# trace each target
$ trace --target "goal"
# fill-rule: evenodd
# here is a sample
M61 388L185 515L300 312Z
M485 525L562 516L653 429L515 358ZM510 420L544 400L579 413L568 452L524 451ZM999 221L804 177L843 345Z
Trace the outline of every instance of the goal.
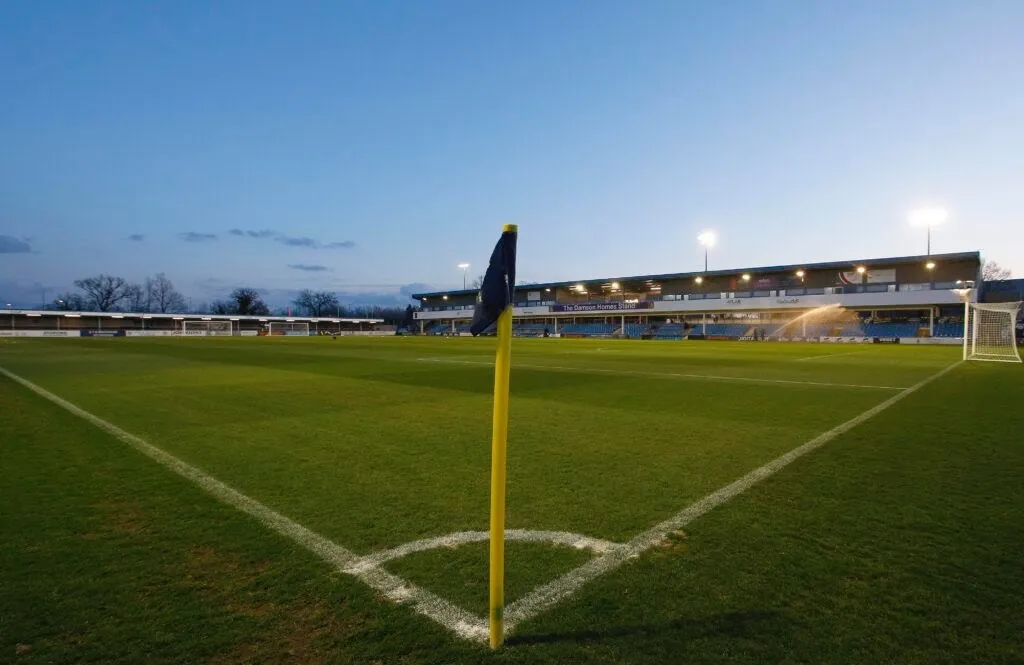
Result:
M182 333L187 336L230 336L234 334L232 321L228 320L182 320Z
M1013 362L1022 363L1016 344L1015 331L1017 316L1022 303L1018 302L1008 303L969 303L965 310L966 314L963 358L967 360L975 360Z
M269 335L304 336L309 336L309 322L275 322L269 322L268 329Z

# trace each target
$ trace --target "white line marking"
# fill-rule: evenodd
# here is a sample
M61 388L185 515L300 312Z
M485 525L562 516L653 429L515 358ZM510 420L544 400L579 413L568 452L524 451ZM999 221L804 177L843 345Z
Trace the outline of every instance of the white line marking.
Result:
M393 602L406 604L462 638L483 643L488 638L487 621L381 568L386 561L434 547L487 540L488 532L464 532L408 543L392 549L360 557L144 440L127 432L1 367L0 373L66 410L102 429L195 484L223 502L255 518L270 529L293 540L344 572L355 576ZM506 535L512 540L547 541L593 551L599 556L553 581L538 587L506 608L506 633L511 633L518 624L533 617L572 595L590 581L619 567L662 541L665 536L721 505L803 456L878 414L958 366L958 362L919 382L855 417L822 434L701 499L674 516L643 532L624 545L564 532L508 530ZM563 368L572 371L581 371L576 368Z
M666 535L680 528L745 491L755 484L776 473L794 461L875 416L958 366L957 362L824 433L699 500L675 515L641 533L625 544L576 568L551 582L540 586L507 607L505 614L506 630L511 633L516 625L535 616L573 594L590 581L621 566L629 559L638 556L663 540Z
M392 560L401 558L413 553L446 547L457 547L464 544L489 541L489 531L467 531L449 534L444 536L420 540L404 544L392 549L376 552L362 557L350 562L344 571L355 574L380 566ZM505 533L506 539L512 541L546 542L578 549L588 549L600 556L620 546L618 543L567 532L514 529L508 529Z
M863 351L855 351L851 352L839 353L818 355L797 359L797 361L809 361L824 358L828 358L832 357L854 355L864 353Z
M656 372L629 370L608 369L513 363L512 369L529 369L545 371L559 371L606 374L674 379L692 379L733 382L744 382L762 384L780 384L843 388L894 390L906 390L906 386L854 384L746 377L681 373ZM425 362L445 364L460 364L493 367L493 362L485 361L461 360L442 358L418 358L417 362Z
M195 484L221 501L255 518L269 529L294 541L344 572L357 557L354 553L318 534L161 449L27 380L0 367L1 374L75 415L87 421ZM463 638L484 643L489 635L485 620L407 581L380 568L369 568L362 571L352 572L356 577L394 602L409 604L412 608Z

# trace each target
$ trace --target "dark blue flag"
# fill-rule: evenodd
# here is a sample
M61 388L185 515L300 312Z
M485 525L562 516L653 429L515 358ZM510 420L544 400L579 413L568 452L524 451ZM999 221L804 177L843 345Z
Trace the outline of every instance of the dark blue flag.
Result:
M479 335L495 322L506 307L513 302L515 278L517 234L515 225L507 225L492 253L489 264L482 283L474 313L470 331L474 336Z

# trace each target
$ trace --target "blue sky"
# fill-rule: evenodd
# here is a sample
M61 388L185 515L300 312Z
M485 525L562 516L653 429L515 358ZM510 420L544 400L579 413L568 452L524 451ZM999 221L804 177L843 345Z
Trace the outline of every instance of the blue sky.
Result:
M924 231L907 226L907 211L925 203L949 208L950 222L933 233L933 251L976 251L1024 273L1024 3L1016 1L829 2L539 1L135 2L17 1L3 3L0 37L0 298L36 305L42 288L65 289L75 278L103 271L137 280L161 270L195 300L211 300L238 284L267 289L272 301L305 287L342 292L348 300L400 301L409 290L461 286L460 261L480 273L503 222L520 224L520 277L534 281L695 270L704 260L694 236L711 227L721 236L710 266L720 268L924 253Z

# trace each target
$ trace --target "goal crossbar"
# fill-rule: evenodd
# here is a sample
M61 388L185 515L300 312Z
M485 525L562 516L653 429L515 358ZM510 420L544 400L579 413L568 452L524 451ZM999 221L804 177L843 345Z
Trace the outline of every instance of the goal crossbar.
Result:
M182 333L187 336L230 336L234 334L235 328L231 320L182 320Z
M273 321L268 324L268 335L303 336L309 336L309 322L283 321Z

